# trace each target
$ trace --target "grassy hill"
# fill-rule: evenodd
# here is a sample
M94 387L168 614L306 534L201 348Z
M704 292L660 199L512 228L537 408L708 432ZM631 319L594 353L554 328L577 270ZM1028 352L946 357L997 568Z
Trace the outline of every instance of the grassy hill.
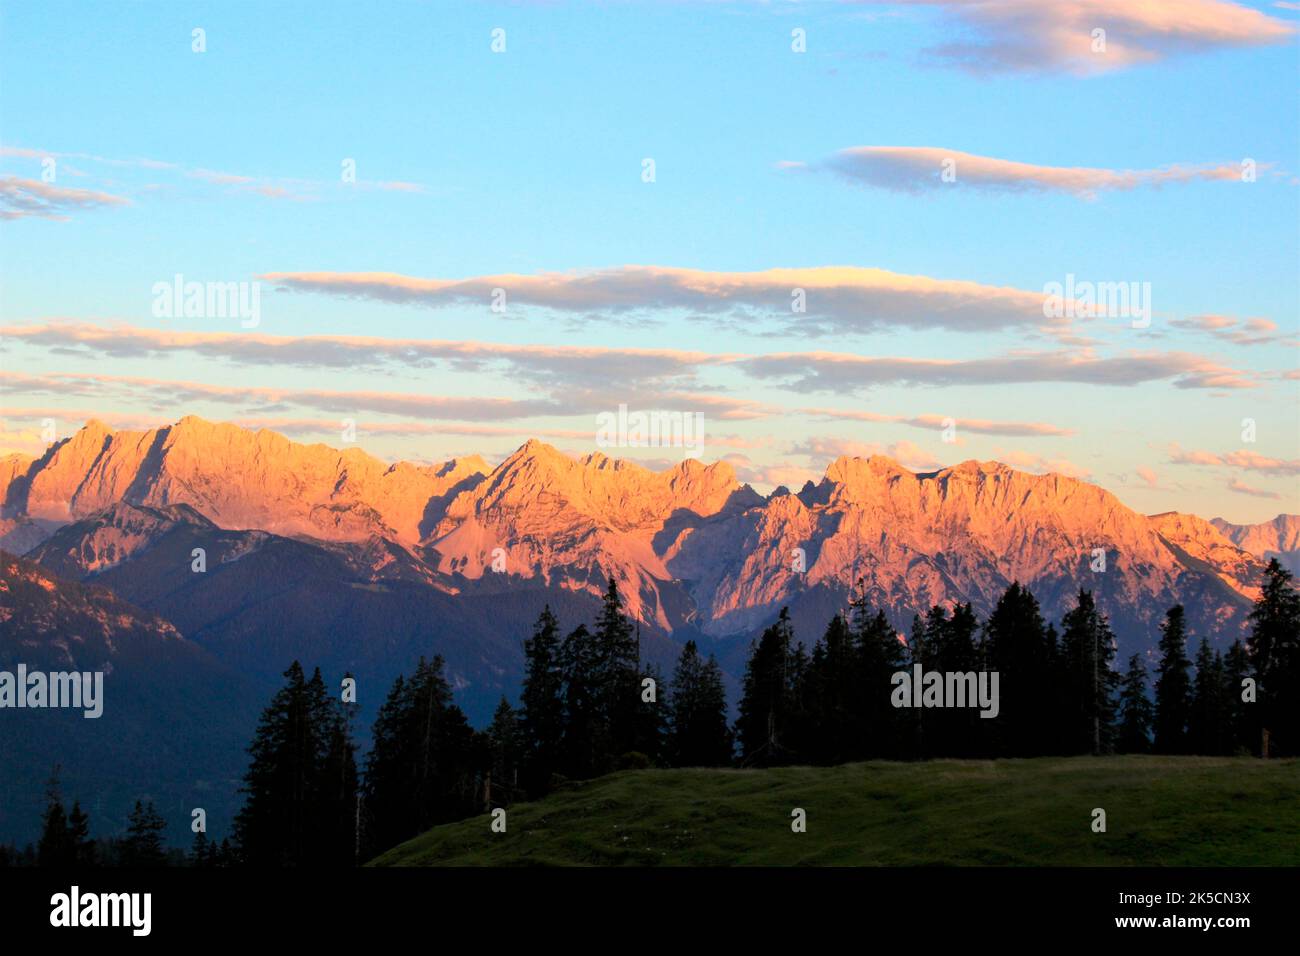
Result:
M1297 865L1300 857L1300 760L1263 761L1247 758L1150 757L1128 756L989 761L869 762L830 768L795 767L765 770L654 770L625 772L569 786L538 802L517 804L508 811L507 833L492 834L487 815L438 827L382 855L374 866L542 865L1111 865ZM791 832L791 811L798 806L807 812L807 832ZM1107 833L1091 832L1092 810L1099 806L1107 812Z

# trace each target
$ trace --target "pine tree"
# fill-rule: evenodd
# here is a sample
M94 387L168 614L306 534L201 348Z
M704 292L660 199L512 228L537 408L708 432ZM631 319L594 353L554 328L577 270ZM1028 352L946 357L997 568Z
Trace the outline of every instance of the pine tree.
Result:
M1172 754L1186 753L1188 744L1186 732L1191 706L1190 662L1186 653L1186 636L1183 606L1177 605L1169 609L1161 626L1159 649L1161 656L1155 686L1154 752Z
M152 801L145 803L137 800L129 817L127 835L122 846L122 865L137 868L149 868L165 866L167 861L163 835L166 828L166 822L156 810Z
M667 758L668 721L669 715L668 708L662 696L668 689L661 671L657 665L651 664L643 667L639 673L640 680L635 689L635 709L630 753L636 755L623 762L625 766L638 765L643 762L652 766L661 765ZM649 699L649 689L644 682L648 680L653 681L654 699Z
M313 826L317 837L307 855L308 860L317 866L349 866L357 864L357 805L359 785L355 746L350 724L357 705L347 705L329 696L317 670L309 687L313 723L324 744L322 756L312 787Z
M485 735L476 734L453 699L441 656L419 661L411 677L399 677L382 705L372 732L374 742L367 763L364 792L367 823L365 857L380 852L435 825L459 819L482 810L482 784L491 761L490 745Z
M611 575L593 637L596 654L597 709L607 735L602 752L597 753L597 770L602 771L610 768L618 757L636 749L636 744L641 678L638 638L632 624L623 612L623 603L615 577Z
M509 803L518 781L518 772L523 746L518 714L502 696L487 732L491 747L491 777L493 794L490 798L498 805ZM501 797L498 802L497 795Z
M1196 674L1193 684L1191 705L1188 722L1188 740L1190 752L1203 755L1219 755L1225 753L1225 709L1223 697L1223 661L1221 655L1212 651L1207 640L1203 636L1196 656Z
M564 728L564 675L561 667L559 625L548 604L534 625L533 636L524 643L525 669L520 699L519 724L522 751L521 762L523 783L530 793L538 796L545 791L552 775L559 769Z
M955 606L947 623L939 669L946 673L966 674L979 671L980 655L976 637L980 625L969 602ZM942 712L949 725L949 751L953 756L968 757L982 755L987 748L983 738L988 722L981 718L973 701L968 701L969 706L961 708L947 708Z
M697 716L695 724L699 731L696 738L699 743L697 754L706 765L719 766L729 765L733 759L734 746L732 734L728 722L728 709L722 669L715 657L711 653L705 663L701 679Z
M796 689L796 695L803 703L804 725L798 729L794 746L806 759L819 764L833 764L845 762L858 755L860 723L856 708L861 699L862 690L859 680L859 661L848 622L843 615L836 614L829 623L823 636L814 647L803 685Z
M930 755L930 744L924 708L915 707L900 711L908 751L913 757L922 758ZM908 644L906 664L909 671L913 671L918 664L924 670L932 655L927 643L925 622L920 616L913 614Z
M214 865L215 853L215 847L204 831L200 830L195 835L187 861L190 866L196 868L210 868Z
M74 863L74 847L67 816L59 791L57 767L47 786L46 800L47 804L43 818L42 831L37 847L37 855L38 865L42 867L67 867Z
M1276 558L1271 558L1265 570L1260 594L1250 616L1252 631L1248 643L1252 662L1262 679L1266 680L1274 676L1285 667L1297 641L1297 624L1300 620L1300 594L1292 583L1292 574L1281 566Z
M702 664L696 643L689 639L683 647L675 667L671 684L669 701L670 723L668 748L670 762L675 766L695 766L700 764L695 757L695 737L694 718L697 711L702 677Z
M408 688L412 699L407 736L416 775L411 793L414 799L414 834L440 823L448 822L477 811L481 804L478 782L491 755L479 751L483 743L477 738L460 708L455 705L450 687L444 675L445 662L436 655L430 662L420 661Z
M940 669L945 671L964 672L977 669L980 663L976 640L979 624L971 606L968 602L954 607L949 620L940 660Z
M408 788L412 773L408 761L406 732L409 721L410 698L405 677L399 674L380 706L372 730L372 745L366 761L362 792L364 843L362 857L366 859L393 846L407 836L411 812Z
M918 647L919 655L916 661L922 664L924 670L941 670L947 655L944 645L948 626L948 612L943 606L932 606L926 614L923 623L923 638Z
M276 866L293 865L301 861L307 838L306 806L309 765L314 759L314 742L310 740L305 676L299 663L295 660L284 674L286 685L276 693L261 717L249 752L252 759L241 789L247 798L235 820L234 831L246 864Z
M904 739L906 728L905 718L891 704L892 676L905 664L905 648L882 610L873 611L864 596L850 601L851 617L850 621L856 658L855 678L860 688L852 709L856 721L854 753L858 758L901 757L906 754L907 743ZM860 580L859 594L865 590Z
M745 762L762 765L789 761L796 756L787 743L787 734L798 718L795 688L800 686L806 659L801 660L801 652L793 649L793 630L787 608L782 608L777 622L765 630L752 651L746 667L736 729Z
M1115 707L1114 694L1120 679L1111 666L1115 653L1114 638L1106 618L1097 608L1091 592L1080 590L1076 607L1064 615L1061 642L1061 686L1065 735L1063 742L1067 753L1106 753L1113 750L1115 731Z
M88 816L84 813L78 801L74 801L73 806L68 818L68 837L72 863L77 866L86 867L95 865L97 856L95 843L90 837Z
M1248 654L1241 640L1237 638L1229 648L1224 658L1223 670L1224 684L1222 689L1226 724L1225 731L1225 750L1232 755L1254 753L1259 744L1258 713L1257 704L1244 700L1246 681L1251 675L1251 668Z
M559 659L563 682L563 733L561 741L561 773L566 776L581 779L594 776L608 751L608 732L600 706L599 655L593 635L584 625L580 625L566 636L560 648Z
M998 719L991 721L995 751L1005 756L1036 756L1059 752L1060 742L1053 732L1057 702L1055 674L1058 665L1054 634L1044 621L1038 602L1029 590L1014 581L999 600L984 627L983 644L984 667L999 674L1000 702Z
M1148 753L1151 747L1150 734L1154 716L1154 708L1147 694L1147 672L1141 655L1133 654L1129 661L1128 668L1123 680L1120 698L1120 724L1117 748L1120 753Z
M1271 558L1265 570L1260 594L1250 616L1252 629L1247 646L1258 684L1258 697L1262 726L1270 733L1269 756L1300 756L1300 593L1292 582L1292 574L1282 567L1276 558Z
M729 761L731 748L726 717L726 705L720 669L712 656L706 662L700 657L696 643L689 639L683 648L675 669L670 689L669 711L668 757L673 766L719 766Z
M810 694L816 690L810 678L811 656L802 641L796 641L788 660L788 668L790 695L790 709L786 723L787 729L783 738L786 747L785 762L810 762L811 756L808 748L811 737L818 731L812 721L818 709L816 700Z
M919 662L925 671L952 673L976 671L980 657L974 640L978 625L970 604L956 606L951 614L942 606L933 606L927 614L919 634L914 631ZM920 717L921 711L916 712L924 727L925 756L971 756L978 750L978 711L973 708L942 708Z
M247 797L235 820L235 834L242 862L254 866L346 865L354 860L357 776L354 749L343 706L329 694L318 669L309 680L296 660L284 674L286 681L262 715L249 752L251 759L242 790Z

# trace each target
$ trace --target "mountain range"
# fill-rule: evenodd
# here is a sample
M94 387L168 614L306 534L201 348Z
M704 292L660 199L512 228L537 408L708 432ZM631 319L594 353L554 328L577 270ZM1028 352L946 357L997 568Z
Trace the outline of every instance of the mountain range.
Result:
M29 673L103 673L102 714L91 720L75 709L5 709L0 750L0 840L32 840L43 812L48 781L55 777L66 800L79 800L94 822L98 835L123 831L134 800L152 800L170 824L170 836L180 845L188 845L191 810L201 807L218 827L227 824L237 804L238 781L244 769L243 748L252 735L264 690L184 636L168 620L130 604L102 586L60 579L38 564L0 550L0 670L14 674L21 663Z
M753 636L788 605L800 638L811 645L833 615L858 594L884 610L901 635L928 607L969 601L982 617L1013 580L1031 587L1049 620L1059 621L1080 588L1091 589L1111 621L1122 655L1153 650L1164 610L1182 602L1193 635L1222 645L1243 633L1264 561L1273 556L1300 570L1300 515L1249 526L1175 513L1143 516L1097 485L1057 474L1032 475L995 462L969 462L918 474L883 456L835 459L819 482L763 495L738 480L729 463L688 460L660 472L597 453L576 459L533 439L493 467L477 455L436 464L386 463L358 449L299 444L273 432L190 418L150 431L113 431L94 420L38 457L0 458L0 548L7 550L0 613L0 648L8 658L97 657L117 669L108 704L123 700L122 717L154 735L204 723L215 748L202 762L181 760L174 741L150 746L172 756L145 773L139 752L97 761L63 733L28 737L19 762L30 774L45 773L52 762L99 768L124 795L143 778L178 805L193 803L195 774L234 780L257 707L292 659L321 668L328 681L355 675L365 724L392 680L422 656L443 655L459 700L474 723L484 724L502 695L514 698L522 670L522 641L548 602L566 627L592 621L611 574L618 580L646 656L668 669L687 638L718 656L734 689ZM0 838L34 808L27 797L0 793ZM123 638L103 632L102 621L122 621ZM183 697L145 689L183 687ZM125 814L125 795L109 812Z
M762 495L740 482L727 462L703 464L691 458L660 473L597 453L576 459L532 439L493 468L477 455L433 465L382 462L359 449L297 444L276 433L187 417L171 426L145 431L112 431L94 420L38 458L0 458L0 547L31 556L64 576L126 578L164 540L210 543L209 565L219 568L263 553L307 555L372 586L408 586L453 605L489 592L556 589L597 597L610 573L619 578L632 616L658 634L699 633L719 641L753 632L783 605L839 607L858 586L904 630L911 615L934 605L968 601L984 612L1013 579L1029 585L1054 618L1082 586L1095 591L1122 640L1149 636L1165 607L1181 600L1202 632L1220 638L1239 629L1263 560L1275 555L1294 568L1300 551L1300 516L1285 515L1255 526L1174 513L1142 516L1100 487L1059 474L1028 474L995 462L969 461L930 473L914 473L883 456L836 459L819 482ZM165 577L188 573L188 551L170 553ZM134 581L118 585L134 592L159 587ZM267 581L247 585L256 593L278 587ZM142 606L163 599L151 591Z

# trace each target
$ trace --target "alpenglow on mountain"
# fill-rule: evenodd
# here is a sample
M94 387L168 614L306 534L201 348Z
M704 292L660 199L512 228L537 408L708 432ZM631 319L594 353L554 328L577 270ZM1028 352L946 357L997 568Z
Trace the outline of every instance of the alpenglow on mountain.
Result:
M786 605L818 627L860 590L905 633L912 615L935 605L969 601L983 615L1012 580L1030 586L1050 619L1058 619L1081 587L1095 592L1122 643L1149 648L1166 607L1185 603L1193 630L1221 642L1241 633L1265 555L1294 560L1296 516L1257 526L1239 526L1183 514L1139 515L1102 488L1061 474L1028 474L995 462L969 461L931 473L915 474L887 457L838 458L818 483L763 496L738 481L730 465L687 460L661 473L597 453L576 459L533 439L492 468L478 455L431 466L380 461L359 449L297 444L278 434L188 417L171 426L145 431L113 431L93 421L37 459L14 455L0 460L0 546L86 579L141 559L171 521L207 524L221 543L209 562L235 562L268 539L317 546L359 578L427 589L444 600L531 590L596 597L611 573L619 578L631 614L651 633L747 639Z

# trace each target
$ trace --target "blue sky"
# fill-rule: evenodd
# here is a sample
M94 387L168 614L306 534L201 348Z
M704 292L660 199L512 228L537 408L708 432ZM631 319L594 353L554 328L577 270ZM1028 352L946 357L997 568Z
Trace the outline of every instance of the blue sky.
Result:
M536 433L571 453L594 451L594 416L619 405L704 412L710 441L701 458L727 458L760 489L818 476L835 454L887 453L920 471L974 457L1087 476L1141 511L1183 510L1248 522L1299 510L1300 104L1295 10L1285 4L1174 0L1175 28L1141 1L954 0L928 3L271 3L7 4L0 15L0 168L10 213L1 224L5 449L39 454L45 416L65 435L91 413L118 427L160 424L188 414L274 426L298 439L338 444L341 418L358 421L358 442L380 457L436 460L473 451L497 459ZM1111 316L1052 326L1033 320L1034 298L1070 274L1080 281L1150 283L1150 328ZM225 316L158 318L152 288L180 273L190 282L261 282L257 328ZM376 340L478 342L452 359L376 352ZM790 315L787 292L829 266L858 268L809 293L807 314ZM908 375L844 373L843 357L912 362ZM357 288L357 273L470 282L458 292L386 279ZM249 356L257 336L297 346L294 362ZM618 450L654 465L681 455L679 448ZM348 359L320 360L321 336L341 336ZM511 303L504 315L489 309L486 290L502 287ZM934 419L955 418L957 441L945 442ZM935 163L952 155L956 179L943 183ZM519 415L512 402L540 402L546 414ZM846 161L840 150L899 147ZM605 269L595 291L572 276ZM631 356L654 349L669 372ZM340 180L345 159L356 160L356 183ZM1106 29L1106 50L1091 50L1094 28ZM650 277L625 266L689 271ZM505 52L492 52L493 29L505 30ZM551 347L519 360L516 345Z

